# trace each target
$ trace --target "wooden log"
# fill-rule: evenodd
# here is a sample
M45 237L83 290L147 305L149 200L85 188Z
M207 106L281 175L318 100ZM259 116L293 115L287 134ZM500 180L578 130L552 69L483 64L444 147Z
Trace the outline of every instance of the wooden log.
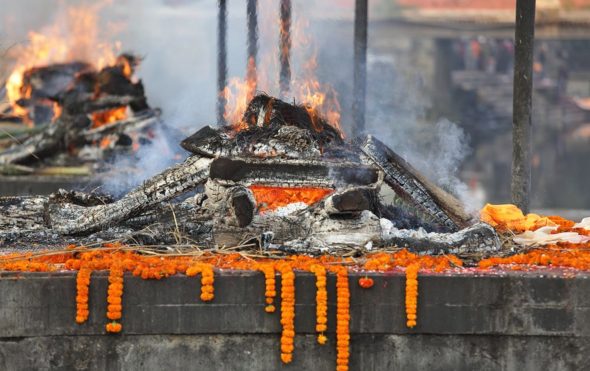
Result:
M209 176L209 170L212 160L191 155L185 162L172 167L157 175L126 195L121 199L111 204L86 208L71 204L66 204L59 202L50 202L48 206L47 220L48 224L53 230L62 234L71 234L86 233L109 226L130 218L153 206L165 201L170 200L194 188L198 185L204 183Z
M456 231L469 225L472 218L465 211L460 201L428 180L402 158L384 144L369 134L361 145L361 149L369 158L373 162L382 169L385 174L384 181L404 200L417 208L450 231Z

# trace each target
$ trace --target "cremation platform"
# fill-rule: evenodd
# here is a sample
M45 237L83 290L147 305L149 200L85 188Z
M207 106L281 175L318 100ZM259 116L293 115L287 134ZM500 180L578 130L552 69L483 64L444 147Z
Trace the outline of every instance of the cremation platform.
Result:
M50 369L143 370L183 369L190 370L335 370L335 276L328 276L328 343L322 347L315 341L315 277L309 273L296 272L296 338L292 364L282 365L280 359L280 314L264 312L265 281L262 273L246 271L215 271L215 300L207 303L200 301L200 281L197 277L175 276L160 280L146 280L126 274L123 301L122 333L115 335L105 333L106 316L107 272L93 273L89 294L90 314L88 321L81 325L76 324L76 286L74 273L0 273L0 370ZM540 270L532 272L466 272L447 274L421 274L419 278L418 324L413 330L406 327L404 273L370 274L376 284L370 289L359 288L358 279L365 274L350 274L351 308L350 370L583 370L590 366L590 274L558 270Z

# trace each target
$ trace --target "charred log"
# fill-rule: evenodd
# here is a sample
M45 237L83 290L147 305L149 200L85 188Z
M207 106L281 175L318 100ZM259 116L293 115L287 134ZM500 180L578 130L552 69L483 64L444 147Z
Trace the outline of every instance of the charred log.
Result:
M384 144L370 135L362 143L361 148L371 161L381 168L385 175L384 181L403 199L419 209L449 231L456 231L468 225L471 218L465 212L461 204L457 199L426 179L407 162Z

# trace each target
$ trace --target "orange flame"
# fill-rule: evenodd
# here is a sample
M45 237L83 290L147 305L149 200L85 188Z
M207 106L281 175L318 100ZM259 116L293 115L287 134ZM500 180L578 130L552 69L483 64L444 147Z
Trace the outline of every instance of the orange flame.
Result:
M93 113L92 116L92 128L95 128L127 118L127 107L124 106L116 108Z
M310 187L293 187L293 188L253 185L248 188L252 191L260 212L263 212L276 209L293 203L302 202L308 205L313 204L321 200L333 192L333 189Z
M29 31L29 43L25 45L19 45L11 49L9 54L15 61L15 66L6 83L7 97L13 109L13 113L28 123L28 113L26 109L15 104L19 99L30 98L31 86L23 86L23 78L26 71L37 66L75 61L93 61L95 67L99 69L114 63L121 47L119 41L112 44L99 41L98 11L110 1L106 0L96 4L81 6L73 6L57 18L55 23L39 32Z
M290 28L291 34L291 54L293 61L298 57L297 53L306 53L301 71L292 71L291 91L292 97L287 98L305 106L316 124L318 115L325 118L328 123L342 133L340 125L340 105L336 91L330 85L320 83L316 77L317 60L312 38L307 31L309 23L306 17L292 19ZM248 104L257 89L276 95L279 89L278 83L277 56L276 49L272 48L268 53L260 55L258 69L253 60L249 60L247 65L246 78L235 77L230 79L225 89L221 92L225 97L227 102L224 117L226 121L237 131L248 128L248 124L241 121ZM282 27L275 3L271 1L265 1L260 6L260 15L263 21L259 22L261 29L261 34L277 35ZM312 50L311 56L307 51ZM295 10L294 15L299 14ZM319 125L313 128L318 129ZM262 42L262 46L267 44Z

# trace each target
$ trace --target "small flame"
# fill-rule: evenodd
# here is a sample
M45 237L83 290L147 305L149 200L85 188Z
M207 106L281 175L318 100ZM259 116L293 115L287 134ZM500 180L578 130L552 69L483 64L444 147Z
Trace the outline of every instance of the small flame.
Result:
M293 188L253 185L248 188L252 191L260 212L270 211L293 203L302 202L308 205L313 204L321 200L333 192L333 189L310 187L293 187Z
M92 114L92 128L95 128L111 123L125 119L127 116L127 108L128 107L124 106L113 109L96 112Z

